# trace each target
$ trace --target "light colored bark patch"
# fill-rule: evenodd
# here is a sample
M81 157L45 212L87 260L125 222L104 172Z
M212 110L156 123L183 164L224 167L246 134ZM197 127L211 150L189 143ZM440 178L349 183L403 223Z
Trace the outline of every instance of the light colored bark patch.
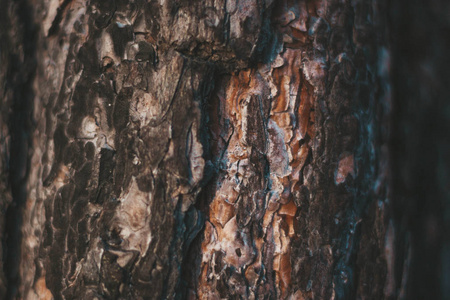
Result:
M143 255L148 249L151 238L151 233L148 224L148 219L151 213L149 204L151 200L148 193L140 191L134 177L127 192L124 192L125 196L121 202L120 207L116 216L121 229L120 235L124 240L128 250L138 250Z
M36 281L35 286L34 286L37 298L37 299L42 300L52 300L53 298L53 296L51 292L47 287L46 285L45 276L42 276ZM31 299L31 298L32 297L28 298Z
M354 161L354 155L352 154L344 157L340 159L338 167L336 171L335 180L336 184L339 184L344 183L348 175L350 175L355 178Z

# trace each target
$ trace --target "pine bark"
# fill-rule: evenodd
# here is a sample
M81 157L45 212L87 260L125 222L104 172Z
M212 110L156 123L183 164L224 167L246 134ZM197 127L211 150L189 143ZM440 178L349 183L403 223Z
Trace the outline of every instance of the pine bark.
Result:
M412 88L400 79L409 70L418 86L424 80L416 69L411 69L417 56L402 57L412 36L399 39L396 24L401 24L413 36L415 22L408 26L406 14L395 15L405 1L359 0L351 1L329 0L216 0L194 1L68 0L2 1L1 39L5 42L0 71L2 86L0 133L0 207L3 265L0 275L0 298L13 299L391 299L414 298L423 278L420 253L435 255L425 287L433 286L435 299L445 296L447 285L436 278L449 272L436 269L440 262L447 263L448 242L437 225L449 226L442 211L449 204L435 200L417 224L413 218L421 209L419 195L409 206L404 203L417 181L402 182L405 172L415 173L417 165L401 155L404 149L395 147L394 138L406 146L412 143L408 134L402 131L403 121L418 126L400 108L406 101L403 92ZM429 160L433 170L449 171L444 145L440 149L440 161ZM443 104L449 93L442 82L436 102ZM443 16L433 9L417 10L417 15ZM435 199L445 199L445 183L439 185ZM432 70L449 73L432 59ZM443 40L439 48L441 56L448 47ZM443 134L434 141L438 144L447 140ZM438 26L450 27L442 16ZM410 93L419 104L422 96ZM427 187L418 194L426 199ZM428 28L437 27L431 20Z

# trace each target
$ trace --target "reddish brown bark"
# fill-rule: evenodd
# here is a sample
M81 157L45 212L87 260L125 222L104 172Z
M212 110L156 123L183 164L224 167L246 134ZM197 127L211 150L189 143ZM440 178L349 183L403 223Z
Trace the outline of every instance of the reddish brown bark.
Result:
M446 6L437 0L429 7L398 1L367 0L267 1L242 0L172 1L49 1L2 1L0 80L2 86L0 131L0 221L4 272L0 274L0 298L18 299L394 299L430 295L441 299L448 292L447 271L438 265L448 266L447 227L447 137L438 130L446 119L448 88L442 78L449 78L446 57L448 23L443 15ZM434 150L428 151L426 126L431 124L437 135L430 140ZM426 187L412 175L426 170ZM424 16L427 30L407 15ZM419 50L435 43L437 50ZM418 143L411 134L408 129L418 133ZM429 253L433 258L419 262Z

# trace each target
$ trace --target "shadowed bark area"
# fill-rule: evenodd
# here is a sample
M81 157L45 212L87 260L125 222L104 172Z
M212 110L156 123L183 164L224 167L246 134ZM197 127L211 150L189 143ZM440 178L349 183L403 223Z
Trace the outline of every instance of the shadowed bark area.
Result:
M391 155L391 181L394 201L393 205L395 234L395 285L401 288L400 294L406 299L421 299L425 298L448 299L450 295L450 238L449 234L450 218L449 201L450 139L448 133L450 121L449 107L450 85L450 60L447 54L450 48L450 27L449 16L450 6L447 1L434 1L427 4L415 1L405 7L406 1L395 1L390 11L392 23L392 82L393 90Z
M35 94L33 87L36 68L36 50L37 34L31 7L27 1L17 1L13 3L6 1L1 1L2 11L0 15L1 21L0 28L1 50L0 57L1 61L0 76L0 105L1 109L0 120L0 157L0 226L2 242L0 249L2 260L0 275L0 298L11 299L16 296L21 282L20 262L33 257L23 250L22 243L24 219L22 214L26 211L27 189L27 174L29 170L29 152L31 143L33 99Z
M436 300L448 294L448 217L448 139L440 124L448 124L448 84L441 78L448 78L448 22L443 1L424 7L415 2L372 0L280 0L132 1L68 0L2 1L1 39L0 192L1 247L0 298L13 299L419 299L432 295ZM435 135L427 145L428 126ZM419 45L437 45L422 50ZM422 16L426 25L417 25Z

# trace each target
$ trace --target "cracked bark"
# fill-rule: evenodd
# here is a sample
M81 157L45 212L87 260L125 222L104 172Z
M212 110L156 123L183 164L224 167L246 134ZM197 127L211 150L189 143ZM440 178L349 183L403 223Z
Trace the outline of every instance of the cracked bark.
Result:
M1 31L5 46L1 53L0 81L2 85L0 206L4 272L0 274L0 296L10 299L380 299L414 298L422 279L419 253L433 253L435 258L426 287L433 286L434 299L444 295L446 284L438 281L438 262L446 263L445 240L436 226L445 220L435 202L417 225L412 221L420 199L415 197L407 213L401 211L409 191L402 182L405 172L417 172L410 160L402 164L401 149L389 142L394 138L409 144L408 135L399 129L408 119L398 107L404 104L402 72L411 71L418 83L422 81L418 71L408 69L407 63L415 62L414 56L402 58L411 35L399 40L400 32L387 33L397 22L413 34L415 27L395 15L402 1L361 0L269 1L241 0L173 1L79 0L2 1ZM419 229L424 223L433 237L427 240ZM419 14L440 16L436 10L411 11ZM436 85L442 96L449 95L443 85ZM430 70L443 71L433 59ZM443 182L436 197L446 194Z

